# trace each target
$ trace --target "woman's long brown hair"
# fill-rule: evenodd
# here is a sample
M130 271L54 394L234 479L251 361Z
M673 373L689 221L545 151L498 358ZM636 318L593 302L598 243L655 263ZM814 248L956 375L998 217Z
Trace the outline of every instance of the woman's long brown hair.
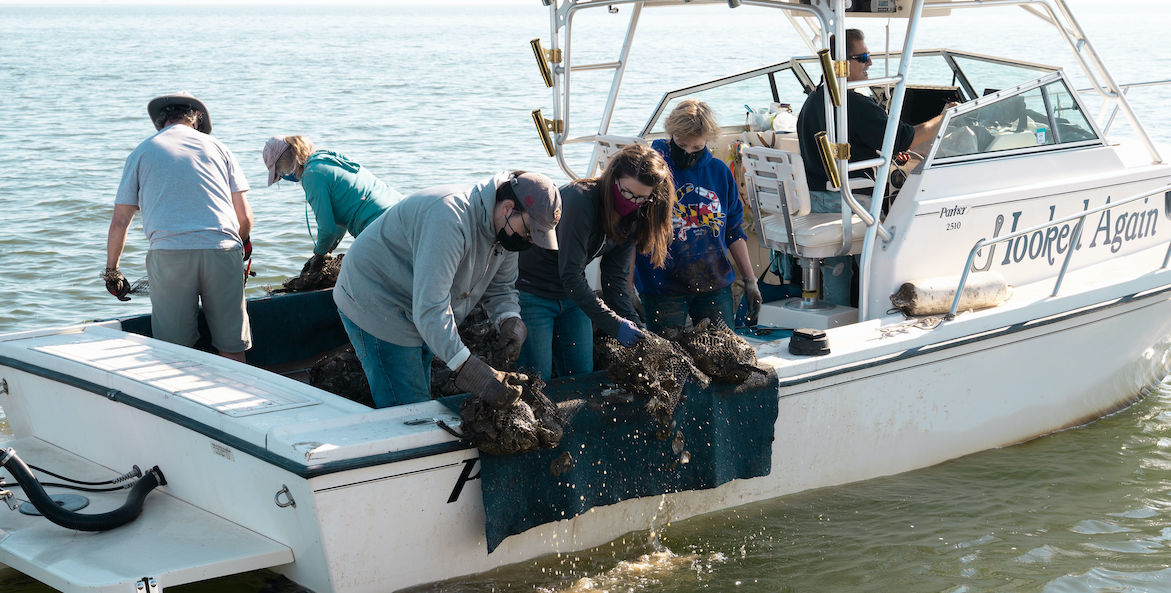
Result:
M601 224L604 231L611 240L621 243L629 239L619 231L611 194L618 178L629 177L653 188L650 200L639 207L639 224L634 238L637 251L648 256L654 267L663 268L672 238L672 215L675 199L675 190L672 174L666 162L658 152L646 145L634 144L625 147L613 156L599 177L578 181L584 184L595 183L601 196Z

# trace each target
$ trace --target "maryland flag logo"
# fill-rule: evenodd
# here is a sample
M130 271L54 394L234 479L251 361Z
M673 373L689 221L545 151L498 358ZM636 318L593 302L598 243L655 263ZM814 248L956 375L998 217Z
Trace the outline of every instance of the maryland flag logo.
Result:
M677 189L677 199L675 203L672 221L678 240L686 240L688 232L706 228L711 229L713 236L720 236L726 220L718 195L712 191L689 183ZM684 203L684 198L693 192L698 199L693 198L686 200L691 203Z

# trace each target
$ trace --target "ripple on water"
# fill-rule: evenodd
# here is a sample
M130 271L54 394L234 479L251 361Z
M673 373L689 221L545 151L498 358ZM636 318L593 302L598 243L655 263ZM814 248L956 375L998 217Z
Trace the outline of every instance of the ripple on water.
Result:
M1124 527L1108 521L1096 520L1083 520L1070 529L1072 532L1083 534L1103 534L1132 532L1136 530L1130 528Z
M1171 591L1171 569L1142 572L1127 572L1095 567L1084 573L1059 577L1053 580L1044 587L1043 593L1097 593L1105 591L1141 593L1156 591Z
M1153 554L1162 551L1165 547L1162 543L1145 539L1131 539L1124 541L1106 541L1096 540L1086 545L1089 547L1124 554Z
M1112 513L1109 515L1117 517L1133 519L1145 519L1159 516L1159 511L1148 506L1143 507L1117 513Z

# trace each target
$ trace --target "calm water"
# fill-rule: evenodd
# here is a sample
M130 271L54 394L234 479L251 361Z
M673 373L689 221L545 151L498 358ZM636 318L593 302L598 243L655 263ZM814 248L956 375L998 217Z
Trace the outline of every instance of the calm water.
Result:
M0 278L0 333L149 311L146 297L119 304L101 284L106 230L124 157L151 132L144 105L153 95L187 89L208 104L217 135L237 154L255 188L248 194L256 214L253 295L297 272L311 250L300 187L265 187L260 149L269 135L305 133L325 148L344 152L405 193L437 183L472 182L507 167L535 170L566 179L540 148L528 115L533 107L552 111L551 96L539 81L527 41L549 36L547 13L536 0L353 7L325 6L0 6L0 142L7 166L0 168ZM1089 426L909 474L802 494L636 534L599 550L500 570L485 576L427 588L438 591L802 591L1171 591L1171 465L1171 389L1165 389L1122 412ZM627 76L612 133L636 133L664 91L806 53L778 15L733 22L756 9L712 7L672 14L647 10ZM1073 7L1117 79L1123 82L1171 78L1171 59L1160 44L1171 10L1155 0L1073 2ZM1063 43L1021 10L1008 10L927 24L919 47L950 47L1065 66ZM592 61L610 61L629 8L582 22L594 42L573 47ZM1166 92L1139 90L1133 100L1157 141L1171 141L1171 120L1161 102ZM270 573L257 572L179 591L259 591L272 586ZM122 264L132 281L144 274L145 239L135 225ZM0 569L0 590L7 593L45 590L11 570ZM609 86L605 76L579 77L573 87L596 98ZM598 108L575 98L575 134L588 133L585 116ZM883 48L884 21L864 22L871 50Z

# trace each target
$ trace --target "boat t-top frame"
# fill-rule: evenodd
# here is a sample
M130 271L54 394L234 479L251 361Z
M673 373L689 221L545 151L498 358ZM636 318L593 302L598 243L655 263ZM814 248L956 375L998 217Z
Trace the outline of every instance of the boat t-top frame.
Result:
M849 138L845 92L858 88L888 87L887 112L901 114L919 26L924 16L948 16L951 10L1017 6L1053 26L1065 40L1090 83L1090 89L1104 99L1096 129L1107 130L1119 110L1124 114L1155 164L1163 160L1129 103L1123 88L1113 79L1064 0L907 0L903 2L871 0L868 11L851 9L845 0L541 0L549 9L551 40L547 50L535 38L531 43L544 79L553 94L553 118L546 118L536 109L532 116L540 131L546 151L572 179L580 177L565 159L564 146L577 143L595 143L589 174L599 161L599 147L608 134L637 26L645 7L726 4L731 10L746 5L782 10L806 45L818 52L824 77L835 82L825 95L826 122L832 121L821 147L829 178L841 196L844 237L849 237L852 214L867 225L860 261L862 277L866 277L877 238L889 242L894 231L881 223L881 209L890 174L899 118L888 118L881 150L877 158L849 162L850 146L838 140ZM846 19L859 17L906 19L907 25L901 51L887 53L888 61L897 60L896 72L883 77L847 82L848 62L831 60L823 42L833 36L836 45L833 55L846 56ZM626 4L633 5L618 57L611 62L579 63L574 60L572 41L573 21L579 10L607 9ZM572 73L596 70L613 70L610 88L594 134L571 136L570 108ZM844 181L852 171L875 170L874 183L869 208L862 206ZM937 146L951 118L970 112L977 106L968 104L948 109L935 141ZM665 99L642 131L645 136L666 105ZM794 68L804 85L817 84L801 68ZM867 303L866 282L861 283L860 303ZM865 304L859 312L859 320L869 319ZM850 245L843 237L843 254ZM981 102L993 101L995 97L980 98Z

